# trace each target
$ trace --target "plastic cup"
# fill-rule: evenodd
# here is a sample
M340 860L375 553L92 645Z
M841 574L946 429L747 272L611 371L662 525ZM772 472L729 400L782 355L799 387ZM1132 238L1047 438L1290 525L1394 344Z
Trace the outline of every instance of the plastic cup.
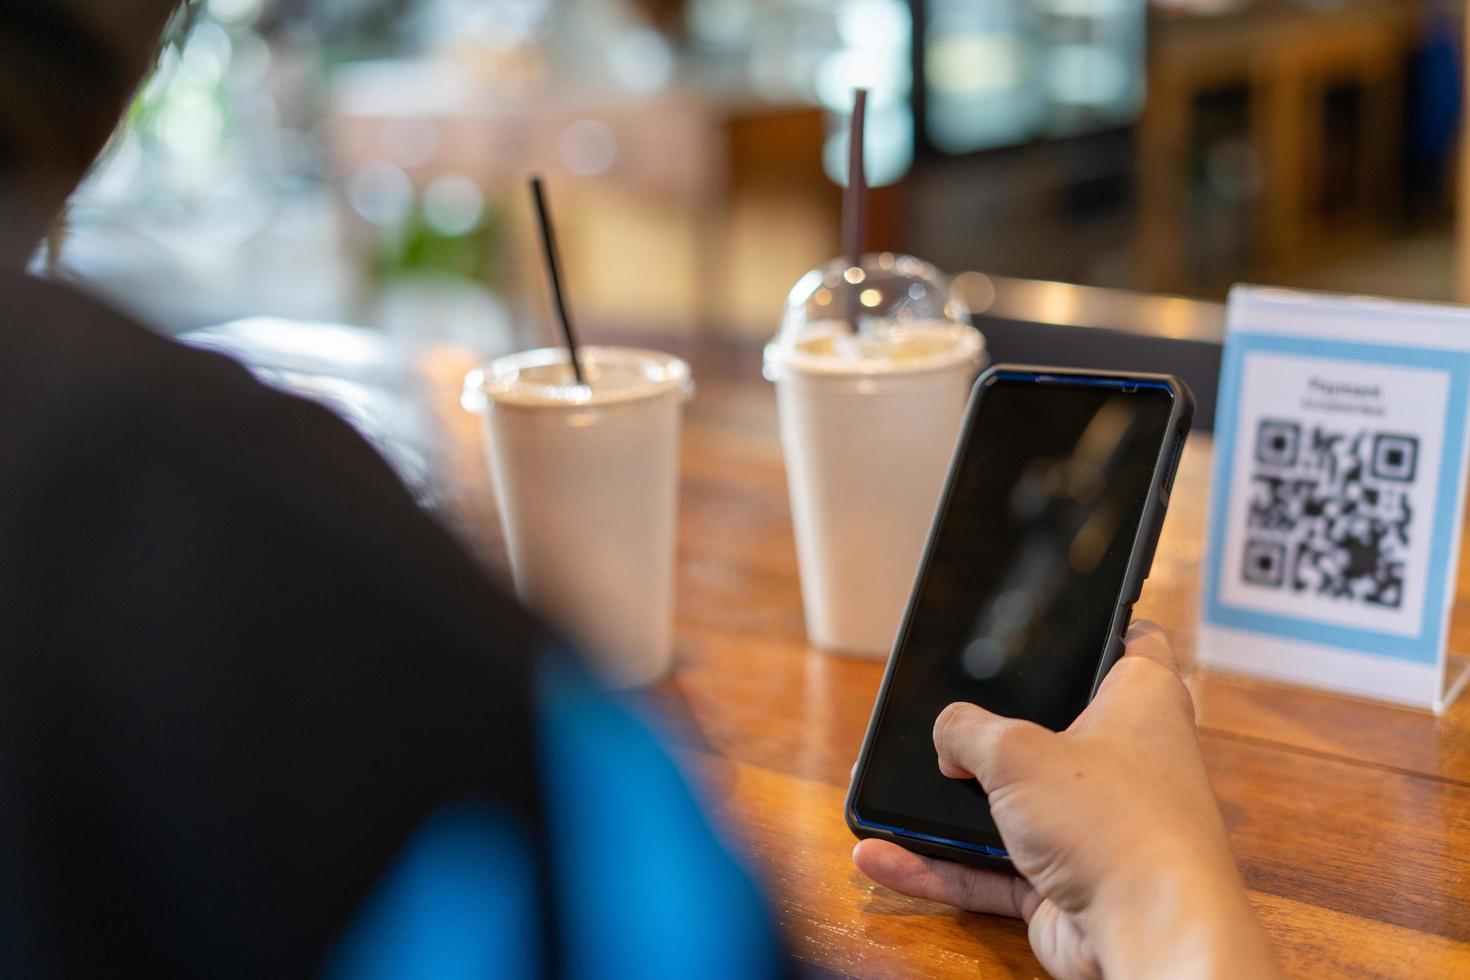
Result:
M813 283L804 279L793 293L782 335L766 351L766 374L775 384L808 637L818 647L872 656L888 656L913 584L974 380L984 360L984 340L977 330L960 320L966 314L936 297L949 291L931 267L912 259L902 275L934 284L937 306L919 302L909 308L917 316L868 321L856 335L845 321L811 319ZM846 262L816 272L824 283L834 268L841 276ZM918 297L903 283L892 283L913 301ZM880 256L864 260L880 269ZM895 256L886 256L894 273Z
M667 674L673 663L673 599L681 409L693 390L687 363L675 357L651 350L584 346L579 353L587 385L576 385L565 348L540 349L502 357L466 378L466 406L481 411L491 478L502 519L517 596L580 642L606 681L617 688L646 684Z

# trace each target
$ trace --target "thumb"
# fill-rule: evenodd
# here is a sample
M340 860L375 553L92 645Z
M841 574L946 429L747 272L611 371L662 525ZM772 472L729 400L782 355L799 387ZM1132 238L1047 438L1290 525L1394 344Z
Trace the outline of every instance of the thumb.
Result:
M1054 734L1033 723L1005 718L971 704L955 703L945 708L936 719L933 735L941 772L949 778L976 778L988 792L1014 780L1022 769L1045 753Z
M1137 657L1154 661L1177 675L1180 671L1180 666L1167 634L1158 624L1147 620L1137 620L1130 624L1126 637L1125 656Z

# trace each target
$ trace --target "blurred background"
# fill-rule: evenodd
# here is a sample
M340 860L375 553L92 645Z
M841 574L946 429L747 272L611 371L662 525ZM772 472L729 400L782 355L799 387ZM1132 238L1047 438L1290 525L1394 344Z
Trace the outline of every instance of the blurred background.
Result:
M868 246L910 252L968 278L970 302L984 312L990 277L1020 277L1215 299L1242 280L1431 299L1454 298L1457 152L1463 7L1447 0L355 0L208 0L169 47L107 154L77 197L46 261L173 332L253 314L368 324L414 344L446 341L487 353L540 342L549 321L524 181L530 171L547 176L575 309L588 336L771 335L786 292L802 272L837 254L844 132L853 86L870 88L866 158L874 185Z

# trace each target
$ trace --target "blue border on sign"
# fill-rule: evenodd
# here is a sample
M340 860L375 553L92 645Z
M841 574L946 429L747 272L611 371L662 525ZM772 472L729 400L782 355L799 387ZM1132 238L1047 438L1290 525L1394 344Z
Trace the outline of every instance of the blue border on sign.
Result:
M1450 611L1445 601L1459 482L1466 462L1463 457L1467 399L1470 388L1470 352L1424 348L1409 348L1290 337L1234 331L1227 337L1219 393L1208 545L1210 558L1206 563L1206 621L1214 625L1354 650L1364 653L1428 664L1438 663L1444 622ZM1229 499L1230 470L1235 456L1240 386L1246 355L1259 352L1428 368L1448 373L1449 381L1440 474L1434 502L1434 520L1420 633L1410 637L1251 610L1223 603L1218 595L1227 517L1237 502Z

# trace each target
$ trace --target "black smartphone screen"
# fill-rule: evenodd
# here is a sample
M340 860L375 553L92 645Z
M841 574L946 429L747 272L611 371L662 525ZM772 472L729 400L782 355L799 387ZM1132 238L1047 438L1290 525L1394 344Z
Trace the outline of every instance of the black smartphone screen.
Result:
M974 703L997 713L1064 730L1086 706L1109 642L1131 555L1170 430L1175 393L1167 383L998 373L983 386L961 444L881 701L854 799L858 820L905 831L999 848L1001 843L977 782L944 778L937 766L931 728L942 708L955 701Z

